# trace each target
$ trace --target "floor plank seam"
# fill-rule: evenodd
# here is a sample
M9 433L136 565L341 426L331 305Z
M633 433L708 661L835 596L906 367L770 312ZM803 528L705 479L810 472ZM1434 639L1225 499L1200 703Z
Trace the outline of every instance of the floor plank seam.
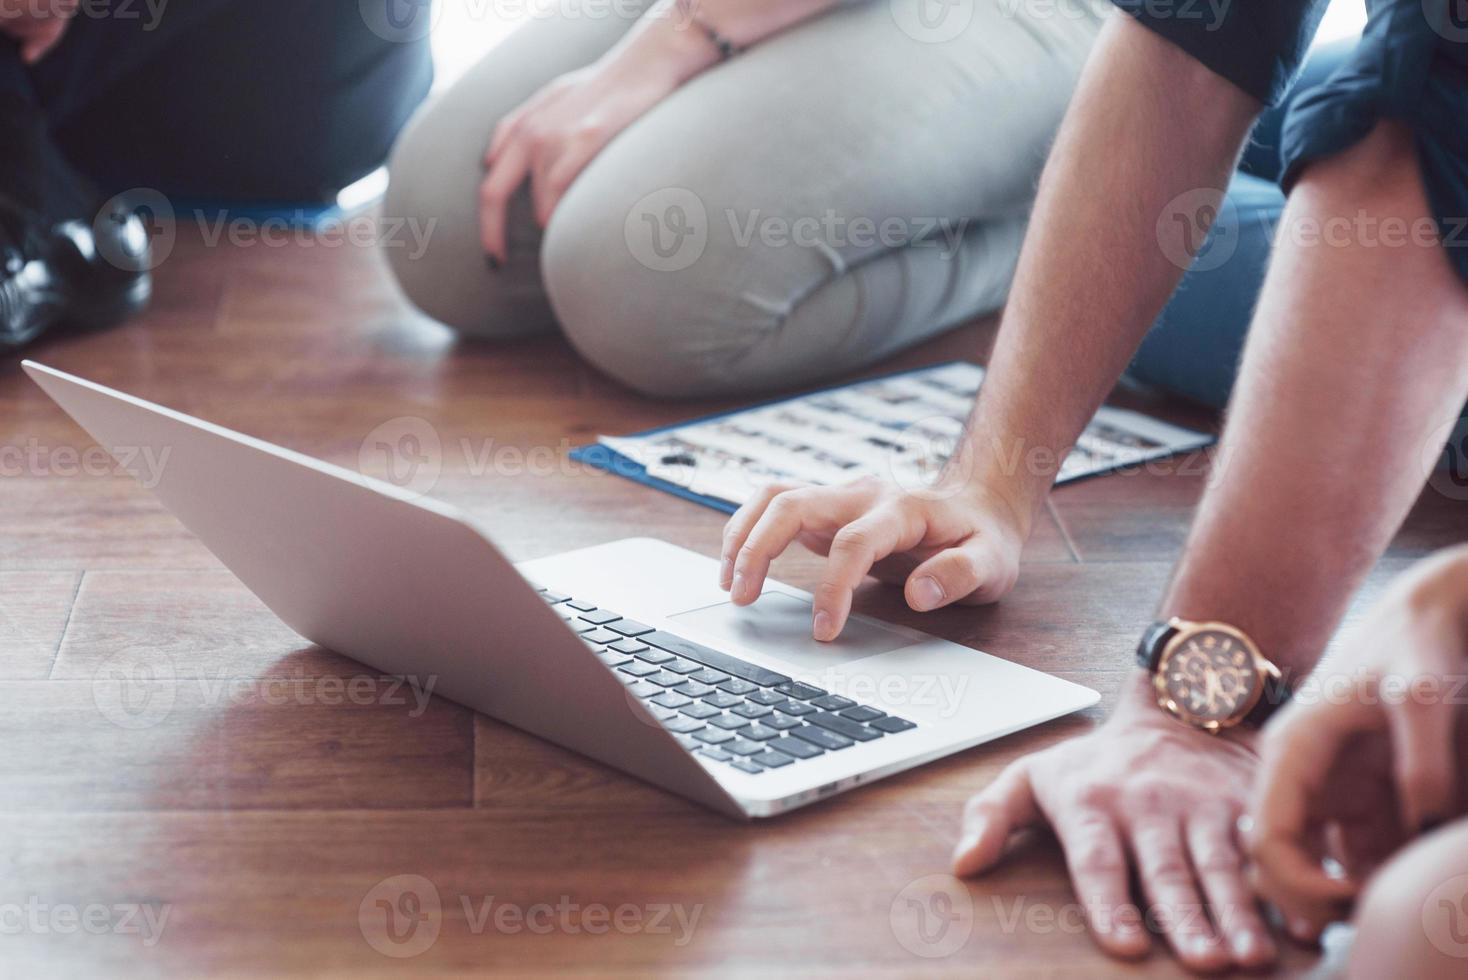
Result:
M76 606L82 585L88 570L83 568L78 575L57 642L48 669L47 680L53 679L60 653L65 641Z

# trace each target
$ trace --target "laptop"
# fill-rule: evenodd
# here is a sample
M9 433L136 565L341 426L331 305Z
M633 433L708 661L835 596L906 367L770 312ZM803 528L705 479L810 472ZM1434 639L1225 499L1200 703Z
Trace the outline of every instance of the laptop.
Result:
M25 372L125 468L144 483L281 620L307 640L389 674L432 678L435 693L739 820L773 816L1094 704L1099 696L1088 688L897 625L854 615L839 640L821 644L810 638L811 596L773 580L753 606L736 608L717 584L718 561L655 539L632 538L515 564L461 514L442 503L27 360Z

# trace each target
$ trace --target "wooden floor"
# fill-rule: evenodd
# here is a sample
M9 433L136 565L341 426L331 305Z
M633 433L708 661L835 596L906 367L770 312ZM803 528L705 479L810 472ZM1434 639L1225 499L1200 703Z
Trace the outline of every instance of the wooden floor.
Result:
M0 446L6 447L0 513L0 965L4 975L322 975L807 973L1032 977L1173 976L1178 971L1163 955L1131 968L1103 961L1066 909L1070 898L1054 843L1037 835L991 878L958 886L955 902L937 898L963 800L1018 755L1091 728L1103 715L1166 576L1206 477L1206 461L1190 457L1163 471L1114 476L1058 490L1029 548L1019 589L999 607L925 615L921 628L1103 690L1103 708L1006 739L774 821L741 826L437 698L424 708L345 658L308 645L283 627L138 485L79 453L91 444L21 373L16 358L0 361ZM427 418L442 438L444 470L432 492L474 515L516 560L641 533L714 555L722 518L711 511L573 466L525 476L508 453L486 473L481 461L497 447L565 449L603 432L633 431L719 406L651 404L598 377L557 340L494 348L460 343L396 299L373 252L352 246L208 247L186 231L160 273L151 313L109 334L53 340L30 352L37 359L308 454L355 467L365 435L400 415ZM1465 505L1428 493L1384 564L1392 567L1462 535ZM901 359L904 365L971 355L984 349L993 326L980 323ZM859 599L862 609L916 624L893 595L871 586ZM809 587L816 565L798 554L778 563L778 576ZM149 666L127 676L128 714L112 702L118 664ZM382 899L400 915L399 944L384 938ZM1163 405L1170 418L1209 425L1207 417ZM346 679L365 676L367 696L344 696ZM1292 953L1288 973L1308 967L1310 956Z

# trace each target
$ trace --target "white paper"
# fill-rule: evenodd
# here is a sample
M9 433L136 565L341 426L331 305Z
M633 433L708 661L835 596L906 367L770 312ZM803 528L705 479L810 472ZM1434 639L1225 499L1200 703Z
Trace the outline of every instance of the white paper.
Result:
M643 435L598 438L599 443L645 467L648 475L728 503L740 505L757 490L771 482L839 484L873 473L909 487L926 486L939 474L956 445L985 373L978 364L953 363L887 378L881 378ZM1058 470L1057 484L1207 446L1212 436L1174 426L1135 412L1102 407ZM1013 449L1007 465L1039 465Z

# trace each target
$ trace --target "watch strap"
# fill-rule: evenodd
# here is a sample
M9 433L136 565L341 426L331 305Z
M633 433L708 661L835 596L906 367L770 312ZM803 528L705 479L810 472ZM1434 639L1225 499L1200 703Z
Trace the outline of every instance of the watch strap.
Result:
M1289 701L1293 692L1284 677L1269 675L1264 677L1262 694L1254 706L1240 723L1253 728L1262 728L1272 715Z
M1144 632L1137 647L1137 659L1139 666L1151 673L1156 672L1162 653L1168 642L1177 631L1177 627L1172 621L1156 621L1149 625Z

